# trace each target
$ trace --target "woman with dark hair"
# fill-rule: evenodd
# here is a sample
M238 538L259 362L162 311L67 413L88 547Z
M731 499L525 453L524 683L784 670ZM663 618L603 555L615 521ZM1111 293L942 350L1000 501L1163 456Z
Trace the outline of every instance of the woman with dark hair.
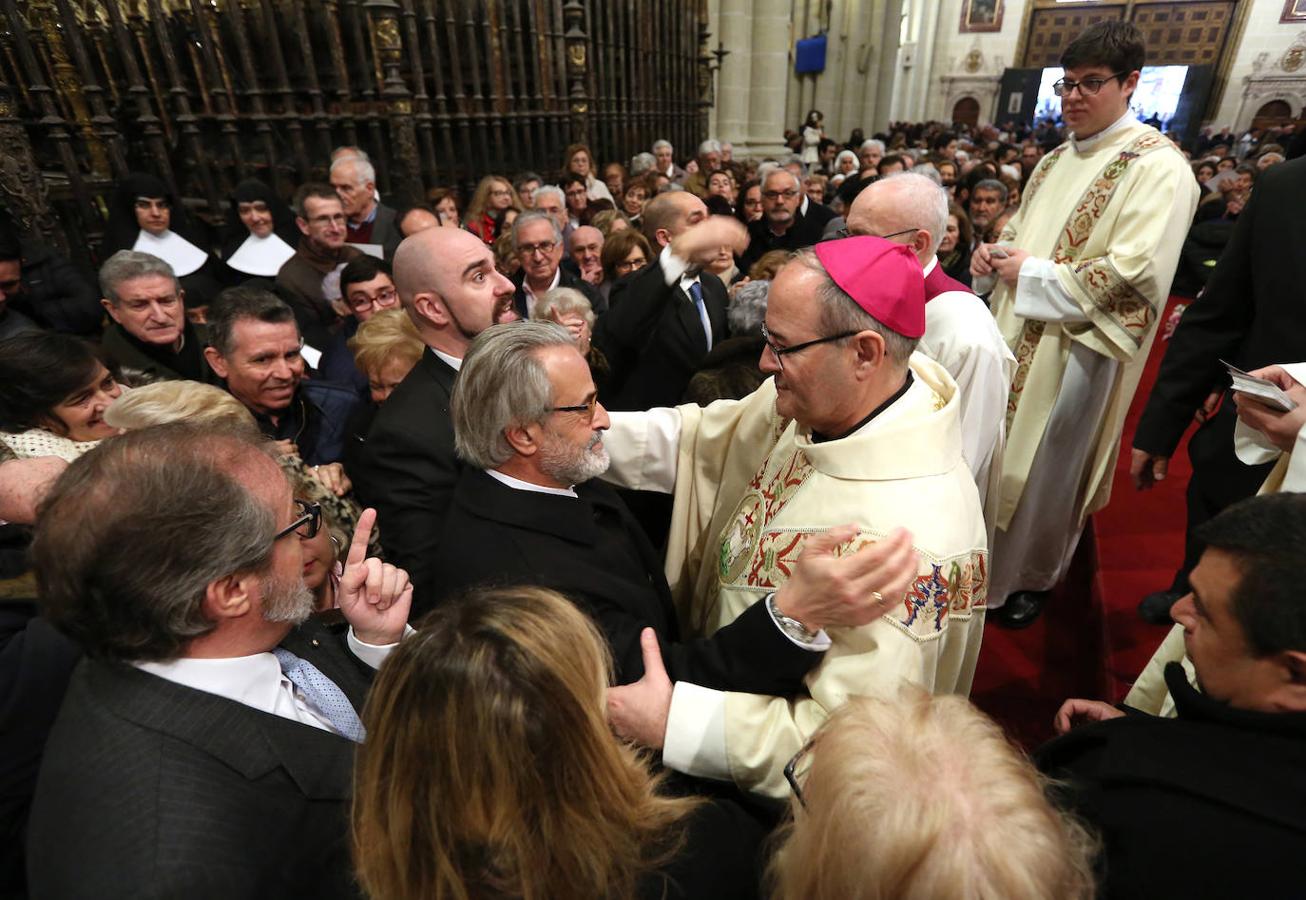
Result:
M56 333L39 332L19 335L0 342L0 441L18 458L54 456L71 461L118 431L104 421L104 412L123 391L91 345L77 338Z
M222 257L237 279L252 277L274 278L284 263L293 255L301 237L295 224L293 211L267 185L255 179L248 179L236 185L231 198L232 221L228 228L221 247Z
M353 849L356 872L365 893L376 900L444 900L448 898L610 898L745 897L756 896L758 829L734 805L667 796L664 778L653 774L648 761L612 735L606 717L604 697L612 668L605 641L590 619L561 595L540 587L487 588L437 606L382 664L362 715L369 739L358 747L354 780Z
M118 250L127 249L151 254L169 263L185 291L185 301L188 308L208 306L223 286L223 266L209 251L209 242L200 227L191 222L179 200L158 177L144 173L130 173L119 181L112 196L101 255L106 259Z
M604 280L600 289L608 288L619 279L648 265L654 257L647 239L638 231L633 228L615 232L606 238L601 254L601 263L604 273Z
M970 261L973 231L970 219L958 203L949 201L949 216L944 235L936 252L940 266L946 274L968 286L971 284Z
M746 227L754 221L760 219L763 214L761 192L761 182L757 179L749 179L738 191L736 207L736 216Z
M457 193L453 188L437 187L427 192L427 203L436 215L440 226L457 228L461 228L461 211L459 207Z

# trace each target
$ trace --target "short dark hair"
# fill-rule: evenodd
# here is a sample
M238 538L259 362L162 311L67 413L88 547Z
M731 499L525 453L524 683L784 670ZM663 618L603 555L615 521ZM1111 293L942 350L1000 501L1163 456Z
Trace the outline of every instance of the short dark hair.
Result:
M366 254L356 258L347 264L341 272L339 283L342 294L346 293L351 285L372 280L378 276L383 274L393 279L392 269L389 263L384 260Z
M252 319L267 323L295 322L293 311L284 301L269 291L257 287L241 286L226 289L220 293L208 311L207 318L210 344L224 357L228 357L234 350L234 326L240 319Z
M272 553L276 518L268 503L247 491L231 470L247 464L250 452L266 454L262 437L216 428L174 423L137 430L105 441L73 463L56 482L41 505L32 556L44 614L91 656L113 660L165 660L177 657L186 641L211 631L215 623L205 617L202 606L208 583L235 573L265 571Z
M931 143L931 149L936 150L946 149L951 142L957 140L957 135L950 131L944 131L935 136Z
M1123 73L1120 77L1121 82L1129 74L1144 67L1146 53L1144 39L1138 28L1131 23L1119 20L1106 20L1089 26L1068 44L1061 55L1060 63L1063 68L1079 68L1091 66L1105 66L1113 72Z
M306 220L308 217L305 210L305 201L311 198L340 201L339 195L330 184L319 182L309 182L299 187L294 194L292 201L292 207L295 215Z
M22 261L21 243L17 236L9 228L0 226L0 261Z
M1255 656L1266 656L1283 650L1306 651L1306 607L1300 586L1299 565L1302 549L1306 544L1306 495L1294 493L1277 493L1252 497L1230 506L1200 527L1194 535L1210 549L1216 549L1233 557L1242 577L1231 595L1231 611L1241 626L1249 647Z
M568 186L574 183L578 183L584 187L589 187L585 177L570 171L563 174L558 181L558 186L565 191Z
M877 173L883 171L886 166L890 166L897 165L902 167L905 172L906 168L906 163L903 155L897 154L889 154L882 157L876 168Z
M32 332L13 336L0 342L0 430L14 432L61 423L52 415L53 408L90 384L103 362L96 348L79 338L52 332Z

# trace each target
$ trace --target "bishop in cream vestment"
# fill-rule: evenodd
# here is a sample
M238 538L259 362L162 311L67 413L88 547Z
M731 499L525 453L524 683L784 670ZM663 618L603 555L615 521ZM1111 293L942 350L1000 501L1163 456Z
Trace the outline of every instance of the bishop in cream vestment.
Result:
M780 798L788 791L782 769L832 710L852 695L895 690L904 679L938 693L968 693L982 638L987 578L985 527L975 482L962 455L957 386L942 367L918 353L910 359L910 387L853 433L836 441L814 442L810 430L776 416L774 379L743 400L639 413L614 413L605 442L613 462L607 478L637 489L675 491L675 507L667 563L667 577L690 631L708 635L786 581L810 533L853 522L861 531L850 550L884 537L899 525L913 533L920 573L899 608L867 627L830 629L825 657L809 676L807 694L789 698L717 692L681 682L675 686L664 748L665 764L693 775L732 780L744 789Z
M1015 289L999 283L991 298L992 310L1017 362L1007 407L1008 428L993 554L992 606L1001 606L1010 592L1049 590L1063 575L1087 515L1106 504L1125 416L1147 357L1198 198L1198 188L1186 161L1172 141L1128 114L1090 139L1070 139L1045 156L1032 174L1019 211L1003 230L998 243L1028 251Z

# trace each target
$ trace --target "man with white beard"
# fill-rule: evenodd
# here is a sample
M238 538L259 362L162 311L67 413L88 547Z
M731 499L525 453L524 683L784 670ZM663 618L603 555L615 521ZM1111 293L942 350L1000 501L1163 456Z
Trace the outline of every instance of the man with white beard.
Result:
M618 684L637 679L644 673L639 634L648 627L656 633L671 678L710 683L718 689L765 694L792 694L802 691L804 676L820 661L829 642L803 645L787 635L775 611L822 628L868 622L882 613L867 585L890 597L900 597L914 574L915 558L906 540L885 541L836 559L835 546L851 537L838 528L810 541L789 582L772 597L757 600L734 621L706 639L682 641L660 557L613 489L597 479L610 463L602 438L610 423L586 364L565 328L549 323L530 322L489 328L471 343L450 403L457 452L466 465L456 487L431 579L444 597L481 583L535 584L561 591L591 616L610 643Z

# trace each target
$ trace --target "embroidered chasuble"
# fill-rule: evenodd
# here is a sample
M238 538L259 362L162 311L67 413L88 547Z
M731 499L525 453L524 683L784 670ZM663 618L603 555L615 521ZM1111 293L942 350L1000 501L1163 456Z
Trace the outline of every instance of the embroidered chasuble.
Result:
M1050 589L1063 574L1087 515L1106 504L1126 412L1140 377L1198 199L1198 190L1189 166L1174 144L1154 129L1127 116L1095 137L1065 142L1043 158L1030 179L1020 209L1003 230L998 241L1029 252L1015 291L1000 282L991 297L993 314L1017 361L1007 404L1007 433L994 547L993 606L1001 605L1009 591Z
M831 711L852 695L895 691L904 679L937 693L968 693L982 639L987 579L986 533L976 483L963 457L956 384L941 366L918 353L910 359L914 382L904 395L852 434L815 444L809 431L776 416L773 378L744 400L614 416L605 443L614 462L607 478L629 487L669 490L674 477L675 506L665 569L681 615L690 633L709 635L787 580L810 534L845 523L857 524L860 533L842 552L882 539L899 525L911 531L920 560L919 576L900 606L867 627L829 629L830 649L807 679L807 694L789 698L695 690L673 698L664 761L690 774L732 780L744 789L780 798L788 791L782 769ZM700 695L714 695L725 720L715 740L695 741L685 760L673 760L673 737L691 731ZM679 424L659 433L656 418L674 412Z

